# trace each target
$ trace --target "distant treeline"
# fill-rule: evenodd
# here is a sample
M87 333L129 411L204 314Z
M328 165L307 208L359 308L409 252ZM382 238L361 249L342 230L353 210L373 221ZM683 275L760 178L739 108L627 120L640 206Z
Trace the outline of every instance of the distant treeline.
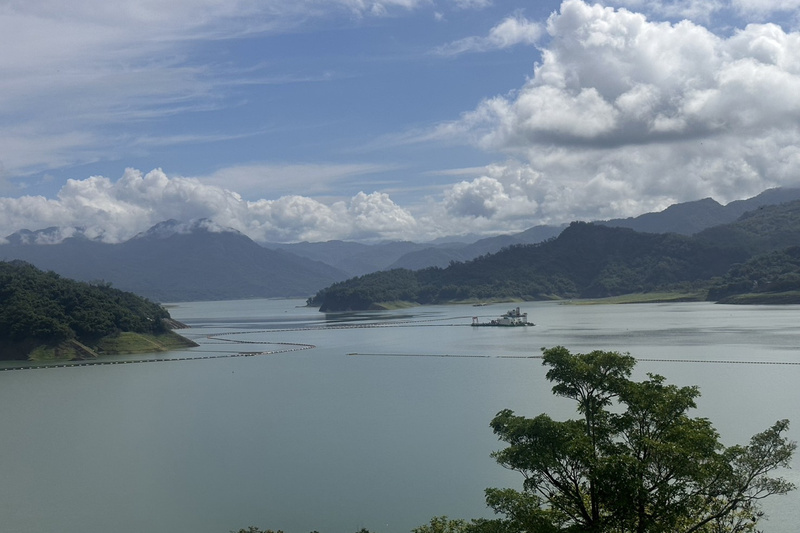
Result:
M44 272L27 263L15 261L11 262L0 262L0 340L5 345L17 343L41 343L54 345L72 339L84 342L120 332L152 333L159 334L167 330L164 320L169 318L169 313L161 306L131 293L115 289L104 283L93 284L69 280L51 272ZM15 355L7 350L0 350L0 358L9 358Z
M692 236L644 233L581 222L574 222L556 238L534 245L518 245L465 262L453 262L446 268L430 268L414 271L400 269L374 273L340 282L318 292L309 302L323 311L364 310L384 302L404 301L420 304L431 304L468 300L508 299L535 300L558 298L594 298L660 291L708 290L708 298L716 301L739 293L789 291L800 290L800 251L795 247L800 241L800 201L750 212L734 223L709 229Z

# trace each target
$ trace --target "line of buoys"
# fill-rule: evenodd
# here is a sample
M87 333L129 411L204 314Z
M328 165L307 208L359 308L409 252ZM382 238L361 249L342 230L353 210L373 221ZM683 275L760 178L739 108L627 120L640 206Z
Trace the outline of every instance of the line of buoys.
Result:
M435 322L470 317L449 317L444 319L435 319L415 320L361 324L331 325L310 326L295 328L289 328L243 331L227 332L212 334L205 336L209 340L217 340L227 342L242 343L265 344L276 344L268 341L252 341L230 340L223 337L254 334L263 334L295 332L335 330L381 328L404 327L456 327L467 326L470 324L429 324Z
M381 353L362 353L354 352L346 355L351 356L388 357L439 358L489 358L512 359L542 359L542 355L482 355L460 354L425 354ZM674 359L661 358L636 358L637 361L644 362L692 363L698 364L741 364L764 365L800 365L800 361L755 361L749 360L745 361L727 360Z

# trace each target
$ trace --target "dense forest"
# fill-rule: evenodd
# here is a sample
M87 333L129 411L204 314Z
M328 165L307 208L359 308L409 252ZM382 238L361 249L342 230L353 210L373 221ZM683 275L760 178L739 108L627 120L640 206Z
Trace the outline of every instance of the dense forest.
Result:
M708 299L728 303L800 303L800 247L793 246L781 250L756 256L742 264L734 265L723 278L716 281L708 290Z
M556 298L595 298L661 291L708 291L708 298L715 301L738 294L755 292L768 293L800 291L800 266L794 246L800 245L800 202L792 202L747 213L736 222L709 229L692 236L644 233L581 222L574 222L556 238L534 245L518 245L465 262L453 262L446 268L430 268L414 271L400 269L375 273L340 282L320 291L309 300L309 305L319 306L321 311L364 310L381 303L402 301L417 304L430 304L458 301L500 299L538 300ZM793 301L796 295L788 294L781 301Z
M23 358L38 346L56 347L66 342L75 341L90 345L104 337L122 332L131 332L156 335L167 332L170 315L163 307L131 293L112 288L107 283L92 284L70 280L52 272L44 272L27 263L15 261L11 262L0 262L0 359L16 359Z

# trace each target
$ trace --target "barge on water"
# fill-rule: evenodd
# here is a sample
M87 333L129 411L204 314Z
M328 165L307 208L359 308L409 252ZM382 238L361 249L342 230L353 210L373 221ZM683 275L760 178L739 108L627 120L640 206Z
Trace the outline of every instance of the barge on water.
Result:
M491 326L508 327L531 326L535 325L527 320L527 313L521 313L519 307L508 311L498 319L494 319L489 322L480 322L478 317L474 316L472 320L472 326Z

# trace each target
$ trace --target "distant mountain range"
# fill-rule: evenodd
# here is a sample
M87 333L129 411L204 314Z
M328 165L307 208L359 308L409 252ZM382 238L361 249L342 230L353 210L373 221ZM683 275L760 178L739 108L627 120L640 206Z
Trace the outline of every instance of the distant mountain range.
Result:
M566 226L538 226L519 233L491 237L469 242L441 239L433 243L394 242L373 244L339 241L284 244L257 243L235 230L222 227L207 219L185 223L171 220L163 222L123 243L108 245L90 237L80 228L51 228L19 231L7 237L7 244L0 245L0 260L20 259L76 280L110 282L116 287L160 302L275 297L305 297L335 282L378 271L399 268L414 270L435 266L443 268L455 262L464 262L517 245L535 244L556 238ZM691 235L735 220L748 211L800 198L800 189L771 189L753 198L733 202L724 206L711 199L676 204L658 213L650 213L633 218L602 221L595 224L629 228L640 232Z
M267 249L234 230L220 228L206 219L185 225L173 220L156 225L148 231L120 244L106 244L80 236L68 238L57 244L43 245L20 244L26 240L35 239L31 232L8 237L10 244L0 246L0 260L20 259L31 263L41 269L53 271L65 277L83 281L105 281L117 288L135 293L159 302L282 297L304 297L331 283L346 278L346 274L328 265L291 254Z
M445 267L452 261L466 261L487 253L493 253L505 247L517 244L533 244L557 236L565 226L538 226L519 233L485 238L469 243L441 239L436 244L399 241L368 245L359 243L342 241L332 241L312 243L307 242L287 244L267 243L263 245L268 248L287 251L302 257L326 263L347 273L350 277L362 275L377 271L398 268L405 268L414 270L431 266Z

